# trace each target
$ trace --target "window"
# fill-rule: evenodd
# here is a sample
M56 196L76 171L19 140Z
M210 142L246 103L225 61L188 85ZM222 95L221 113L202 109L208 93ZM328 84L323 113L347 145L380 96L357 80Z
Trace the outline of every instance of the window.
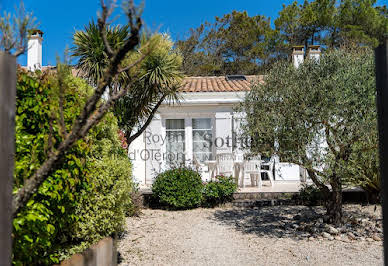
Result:
M199 162L203 163L205 161L213 159L211 143L212 143L212 126L210 118L197 118L192 120L192 125L193 147L193 155L195 159Z
M166 144L167 152L166 157L167 161L170 166L179 166L183 164L185 160L185 126L184 119L166 119L166 132L167 146Z

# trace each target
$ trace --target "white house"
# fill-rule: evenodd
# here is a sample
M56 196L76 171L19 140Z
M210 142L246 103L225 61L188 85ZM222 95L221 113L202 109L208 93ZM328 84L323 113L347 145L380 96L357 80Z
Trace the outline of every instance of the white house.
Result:
M247 138L241 134L241 124L245 114L236 112L236 108L243 99L250 88L250 83L264 80L262 76L231 75L232 76L186 77L179 89L180 100L178 104L170 105L166 103L161 105L146 131L131 144L128 151L128 155L133 163L133 178L141 185L151 185L154 179L158 173L173 166L182 165L191 166L195 162L199 165L206 166L206 162L214 161L217 154L225 153L234 154L243 154L247 145ZM42 31L36 31L30 37L28 44L28 61L27 68L31 70L42 69ZM299 182L304 172L296 165L275 160L274 167L274 181L286 181ZM293 61L296 68L304 61L304 50L302 46L294 47ZM319 59L319 46L314 46L309 49L308 56ZM204 181L209 179L210 173L207 168L203 166L201 174ZM245 175L248 186L250 181L249 175Z
M192 165L194 160L203 166L208 161L215 160L216 155L222 153L243 153L248 139L241 135L240 127L244 114L236 112L236 108L249 90L251 81L262 81L263 76L251 76L235 75L231 76L195 77L186 77L179 91L181 98L180 104L171 105L165 104L161 106L151 123L144 133L129 146L129 156L133 163L133 176L138 183L149 186L158 173L178 164ZM299 166L276 161L275 166L275 181L300 181L300 173ZM202 174L203 180L209 180L210 172L204 167ZM245 176L246 182L249 186L250 180L249 176Z
M244 153L247 139L241 133L240 126L245 114L236 112L236 108L250 88L251 82L262 82L263 76L230 75L232 76L191 77L185 78L179 90L181 100L179 104L171 105L165 104L161 106L151 123L144 133L129 146L129 156L133 163L133 174L136 181L143 185L151 185L154 179L158 173L178 164L189 166L195 161L204 166L209 161L215 160L216 155L222 153ZM298 182L306 178L306 171L294 164L275 160L274 169L274 181L285 181ZM294 66L298 67L303 62L306 55L303 46L295 46L293 50L292 59ZM319 60L320 52L320 46L309 46L307 57ZM203 180L208 180L210 176L209 168L201 172ZM248 174L243 177L249 185L250 179Z

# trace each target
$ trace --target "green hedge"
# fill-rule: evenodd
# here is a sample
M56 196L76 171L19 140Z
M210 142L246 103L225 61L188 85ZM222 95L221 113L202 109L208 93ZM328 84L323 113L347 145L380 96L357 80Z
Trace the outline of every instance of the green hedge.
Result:
M130 163L118 138L118 130L116 118L110 113L89 134L85 139L79 141L63 156L61 168L52 173L13 221L13 265L51 265L70 255L87 247L94 242L120 229L124 222L125 209L131 204L129 196L132 188ZM23 182L42 164L50 150L57 148L58 144L64 136L61 129L59 112L60 90L58 84L60 78L63 85L63 116L67 132L71 131L71 126L92 89L81 79L72 76L69 67L59 65L56 73L47 74L26 72L18 69L16 113L16 139L14 191L23 186Z

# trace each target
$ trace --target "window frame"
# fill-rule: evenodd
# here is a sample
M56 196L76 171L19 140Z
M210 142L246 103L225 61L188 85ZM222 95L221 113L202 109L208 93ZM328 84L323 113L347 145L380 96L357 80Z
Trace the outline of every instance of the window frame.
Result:
M194 152L193 151L193 135L192 120L199 118L206 118L211 119L212 131L212 141L213 145L216 134L216 124L215 113L186 113L184 114L167 114L162 116L162 137L166 140L162 146L162 153L166 155L167 149L167 137L166 139L167 133L166 128L167 125L166 120L173 119L184 119L185 133L185 166L192 166ZM164 169L168 169L170 167L167 163L167 159L165 159L162 164ZM211 149L212 156L214 159L216 152L214 144Z

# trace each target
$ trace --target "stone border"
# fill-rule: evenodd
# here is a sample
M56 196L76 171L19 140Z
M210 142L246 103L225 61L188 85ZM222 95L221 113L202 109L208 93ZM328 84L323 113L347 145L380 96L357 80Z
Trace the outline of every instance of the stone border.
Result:
M108 237L101 240L97 243L93 245L82 253L75 254L68 259L62 262L58 265L53 266L117 266L117 250L115 241L110 237Z

